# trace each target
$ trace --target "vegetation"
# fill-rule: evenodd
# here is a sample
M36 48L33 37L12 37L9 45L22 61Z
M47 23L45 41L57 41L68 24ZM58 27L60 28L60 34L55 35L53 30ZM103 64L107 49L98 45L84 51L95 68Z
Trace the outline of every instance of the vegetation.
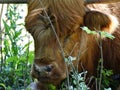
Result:
M28 36L24 29L24 23L19 22L22 18L22 17L18 11L18 6L16 5L9 5L6 15L7 20L4 20L3 18L4 31L5 31L3 43L1 59L0 60L1 61L0 64L0 90L22 90L20 89L24 88L31 82L30 71L31 64L34 56L32 51L29 50L30 44L32 43L29 38L30 37L25 37ZM22 13L22 10L21 11Z

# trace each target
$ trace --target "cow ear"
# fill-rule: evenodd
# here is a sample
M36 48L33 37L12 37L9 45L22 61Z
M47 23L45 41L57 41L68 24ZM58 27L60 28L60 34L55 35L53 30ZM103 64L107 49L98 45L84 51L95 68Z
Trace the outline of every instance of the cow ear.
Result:
M87 11L84 17L84 26L87 26L89 29L94 30L105 31L109 33L113 33L116 29L118 26L118 22L117 18L111 15L109 15L96 11L89 11L88 13Z

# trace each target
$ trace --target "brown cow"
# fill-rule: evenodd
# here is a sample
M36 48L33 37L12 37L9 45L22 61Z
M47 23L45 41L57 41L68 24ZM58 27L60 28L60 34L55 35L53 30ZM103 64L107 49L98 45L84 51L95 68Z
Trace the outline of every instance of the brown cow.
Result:
M66 65L64 61L64 58L69 56L78 57L79 59L79 65L78 70L82 72L83 68L88 71L88 77L93 76L91 75L96 75L96 71L99 59L100 59L100 51L96 38L97 37L99 42L99 37L95 35L89 35L79 27L85 26L84 25L88 27L92 30L99 30L106 31L112 34L116 37L114 40L112 40L105 38L102 39L103 46L104 66L104 67L108 69L112 69L115 75L120 75L120 50L119 52L120 46L120 32L119 28L117 31L118 22L116 18L111 15L91 10L86 7L87 4L97 3L100 3L98 1L105 3L110 2L116 2L120 0L90 0L84 2L84 0L29 0L28 9L28 14L26 18L26 29L30 32L34 39L35 47L35 57L34 62L31 73L34 78L38 79L39 83L34 83L30 86L37 90L41 89L42 90L47 90L47 85L51 83L57 86L59 85L62 80L66 78ZM77 60L73 62L75 66L77 66L78 62ZM79 57L79 52L82 53Z

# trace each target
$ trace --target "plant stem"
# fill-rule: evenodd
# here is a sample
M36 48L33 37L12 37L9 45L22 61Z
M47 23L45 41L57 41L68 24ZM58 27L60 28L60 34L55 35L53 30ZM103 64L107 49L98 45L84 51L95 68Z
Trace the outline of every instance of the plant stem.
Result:
M2 49L2 33L1 22L3 10L4 5L2 4L1 10L0 21L0 49L1 61L0 71L2 71L3 62Z
M100 76L99 85L99 89L97 90L101 90L101 85L102 77L103 65L103 53L102 44L102 40L101 33L99 33L100 37L100 47L99 45L100 49L101 60L100 67L101 65L100 72Z
M42 7L45 14L47 18L50 23L52 29L58 42L61 52L63 59L64 60L65 60L65 56L64 51L63 49L59 38L53 25L48 14L47 13L43 5L42 4L41 0L39 0L39 2ZM67 82L68 86L70 86L69 81L69 75L68 66L66 62L65 61L66 68ZM69 88L67 89L69 90Z

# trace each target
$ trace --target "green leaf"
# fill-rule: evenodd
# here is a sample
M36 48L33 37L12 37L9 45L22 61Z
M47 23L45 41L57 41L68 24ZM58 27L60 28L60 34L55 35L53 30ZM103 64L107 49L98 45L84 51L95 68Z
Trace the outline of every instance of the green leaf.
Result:
M113 40L115 37L111 34L107 32L103 31L101 32L100 32L102 37L106 37Z
M68 58L71 62L72 61L76 60L76 57L69 56Z
M17 30L13 38L15 41L18 37L19 39L20 34L21 34L21 30L18 31Z
M7 60L6 59L7 63L13 62L18 60L18 57L17 56L13 56L11 58L10 56Z
M81 27L83 31L84 30L87 34L97 34L97 32L95 31L90 30L88 27L84 26L85 27Z
M31 41L26 44L25 45L22 49L23 50L26 48L30 47L28 46L33 42Z
M108 38L113 40L115 37L111 34L107 32L103 31L99 31L99 32L92 30L91 31L88 27L84 26L80 28L83 30L88 34L96 34L100 33L101 36L104 37Z
M5 84L1 83L0 84L0 88L1 86L6 90L6 88Z
M31 65L33 63L34 57L34 51L30 51L29 53L29 57L28 61Z
M111 70L107 70L106 73L107 76L109 76L113 75L113 71Z
M55 86L51 84L48 85L50 86L48 86L50 90L56 90L56 86Z
M64 61L67 62L68 62L68 58L65 58Z
M72 61L76 60L76 57L69 56L63 60L69 65L73 62Z

